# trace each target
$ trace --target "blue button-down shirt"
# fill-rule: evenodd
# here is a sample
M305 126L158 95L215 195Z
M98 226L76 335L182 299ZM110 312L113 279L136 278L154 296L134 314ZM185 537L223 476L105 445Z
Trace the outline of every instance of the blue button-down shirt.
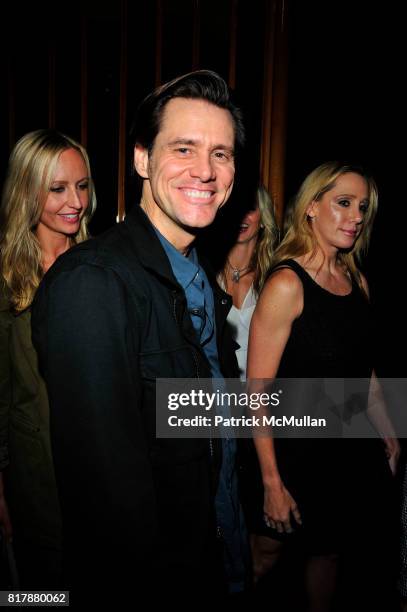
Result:
M232 438L222 438L222 462L215 502L217 521L222 533L225 549L224 553L225 569L228 579L230 592L238 592L244 589L248 554L247 543L247 535L238 495L236 467L236 441ZM168 257L175 277L185 292L189 313L200 344L204 351L210 365L212 378L216 379L216 387L220 388L223 383L223 378L220 368L216 340L216 327L213 292L205 272L199 265L197 254L193 247L186 258L156 229L157 235Z

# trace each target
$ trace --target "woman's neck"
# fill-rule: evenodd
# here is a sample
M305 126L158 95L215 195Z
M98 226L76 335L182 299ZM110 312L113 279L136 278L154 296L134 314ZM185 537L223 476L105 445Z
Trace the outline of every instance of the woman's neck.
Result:
M351 278L349 272L339 258L339 252L337 249L334 257L333 254L324 252L323 250L319 250L313 258L311 252L296 259L320 286L334 294L341 295L346 295L350 292L352 284Z
M342 268L342 264L339 258L339 253L338 249L332 249L327 252L320 248L315 253L311 252L300 257L301 263L305 268L315 270L329 274L334 274L338 269L338 267Z
M224 270L224 278L226 282L225 290L232 296L234 306L240 309L254 279L254 271L250 269L252 258L256 244L256 240L252 240L244 243L237 243L233 246L228 255Z
M42 254L42 266L44 273L50 268L58 257L69 249L72 245L71 238L62 234L51 235L48 231L46 234L41 231L37 231L36 235L40 245Z
M232 296L233 305L240 309L249 291L254 279L254 273L249 271L246 275L242 276L238 283L231 280L229 276L226 276L226 283L225 290L228 294Z
M231 266L236 269L248 268L250 266L253 254L255 249L256 241L250 241L242 243L237 243L233 246L228 255L228 261Z

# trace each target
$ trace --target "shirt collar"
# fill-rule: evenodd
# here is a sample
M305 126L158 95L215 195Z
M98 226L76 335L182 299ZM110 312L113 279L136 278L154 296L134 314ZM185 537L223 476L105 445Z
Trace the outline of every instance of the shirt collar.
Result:
M165 251L177 280L184 290L192 283L199 271L198 257L195 248L192 248L186 257L181 254L159 231L154 225L153 227Z

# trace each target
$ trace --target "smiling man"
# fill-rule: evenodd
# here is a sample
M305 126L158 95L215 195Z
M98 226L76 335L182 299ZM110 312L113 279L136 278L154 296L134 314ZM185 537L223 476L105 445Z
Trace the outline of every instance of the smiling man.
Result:
M33 315L33 336L48 389L51 411L51 436L63 518L68 586L72 588L71 599L93 598L95 586L106 588L111 599L148 589L151 598L167 596L186 600L192 592L201 597L214 592L239 592L244 588L246 565L246 536L237 495L234 440L164 440L155 438L155 378L216 378L237 376L234 346L225 323L231 299L217 287L208 270L204 269L193 245L197 233L212 223L218 211L227 202L234 183L236 151L243 146L244 132L240 111L232 104L226 84L215 72L199 71L182 76L152 92L139 107L134 129L134 165L143 182L141 204L132 208L122 224L60 258L38 290Z
M160 132L158 133L151 154L145 145L137 143L135 149L135 166L139 175L147 179L144 186L141 205L151 221L181 253L186 254L198 229L206 227L212 223L219 209L227 200L232 189L235 169L234 159L235 137L235 129L231 112L204 100L195 99L175 98L168 102L162 115Z

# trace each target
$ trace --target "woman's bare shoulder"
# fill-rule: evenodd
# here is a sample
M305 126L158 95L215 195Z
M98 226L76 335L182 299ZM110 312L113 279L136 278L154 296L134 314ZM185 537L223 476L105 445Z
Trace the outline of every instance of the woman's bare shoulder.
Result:
M303 288L301 280L293 270L288 268L280 268L272 273L268 279L260 295L258 306L258 310L262 311L267 316L269 315L274 317L279 316L292 320L296 318L301 314L303 307Z
M271 292L277 292L283 296L295 296L303 293L303 288L301 280L294 270L288 267L281 267L271 273L265 285L264 290Z

